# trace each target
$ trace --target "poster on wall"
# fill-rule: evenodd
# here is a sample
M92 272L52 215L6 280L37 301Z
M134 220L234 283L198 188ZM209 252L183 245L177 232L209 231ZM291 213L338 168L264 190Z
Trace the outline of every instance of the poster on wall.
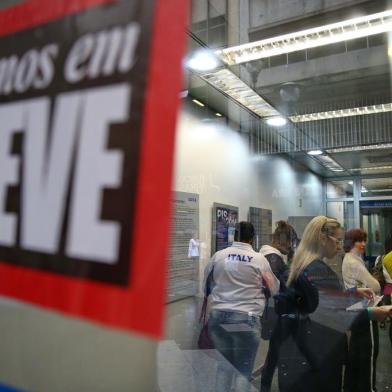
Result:
M238 221L239 213L238 207L218 203L214 203L213 206L212 229L212 244L211 248L212 254L227 247L231 245L234 240L235 225Z
M253 225L255 229L255 237L254 241L253 246L256 251L259 251L262 246L271 243L272 223L272 210L254 207L250 207L249 210L248 219Z
M171 239L168 278L168 294L167 301L170 302L183 298L196 295L198 291L199 259L200 251L199 228L199 195L185 192L174 192L172 212Z
M161 335L168 243L170 198L175 123L181 79L181 60L185 44L185 25L188 1L179 0L114 1L108 0L64 1L60 0L28 0L1 8L0 16L0 294L113 327L140 332L157 337ZM149 308L149 319L141 317L144 308ZM155 252L150 252L152 237ZM165 143L161 143L161 135L165 135ZM166 45L175 40L176 45Z

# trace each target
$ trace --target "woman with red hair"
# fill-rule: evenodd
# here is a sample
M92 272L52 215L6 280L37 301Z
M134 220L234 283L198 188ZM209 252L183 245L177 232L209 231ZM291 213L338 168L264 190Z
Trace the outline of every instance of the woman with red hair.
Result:
M349 347L348 360L345 377L345 391L371 392L375 390L376 378L376 363L379 343L377 322L369 320L368 325L357 326L351 330L351 335ZM347 252L343 260L342 269L342 275L344 283L346 289L363 288L371 288L376 294L380 294L381 289L379 283L370 273L367 269L363 260L366 245L367 233L361 229L352 229L345 232L344 250Z
M381 289L379 283L371 274L367 269L363 260L363 256L365 251L367 238L367 233L361 229L352 229L345 232L344 250L347 252L343 260L342 268L342 272L345 288L350 289L354 287L367 287L372 289L376 294L380 294Z

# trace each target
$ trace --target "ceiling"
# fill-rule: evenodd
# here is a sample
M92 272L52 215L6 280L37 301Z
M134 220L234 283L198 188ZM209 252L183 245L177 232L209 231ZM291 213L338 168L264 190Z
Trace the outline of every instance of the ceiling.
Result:
M251 62L238 66L228 67L263 98L283 115L313 113L392 102L387 34L380 34L368 38L363 38L328 46ZM186 84L190 95L207 104L211 109L210 113L219 112L238 125L239 129L247 131L251 135L262 139L263 145L277 143L278 138L284 139L286 147L282 150L272 147L266 153L285 153L306 166L312 171L324 177L381 175L392 174L392 148L374 150L327 153L343 170L337 173L324 167L317 158L306 154L309 149L318 148L322 149L392 142L392 114L386 113L330 120L319 122L289 124L285 129L271 129L265 125L264 121L203 80L196 73L186 72ZM317 26L317 23L333 23L339 15L336 11L329 14L319 14L307 19L285 24L282 32L293 32L301 26ZM249 29L248 36L250 41L276 34L279 28L265 28ZM200 37L204 36L193 28L189 33L190 39L189 50L191 54L198 47L207 46ZM361 1L361 12L377 12L376 2L381 10L386 2ZM352 6L340 13L340 15L350 14L357 8ZM267 151L255 151L263 154ZM211 47L218 46L210 43Z

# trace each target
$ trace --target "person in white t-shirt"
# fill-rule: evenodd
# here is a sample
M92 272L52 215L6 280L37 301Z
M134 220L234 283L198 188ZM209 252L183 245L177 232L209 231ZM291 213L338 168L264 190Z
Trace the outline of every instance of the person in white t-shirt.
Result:
M210 262L207 266L205 276L207 277L212 269L214 285L211 294L210 313L208 323L208 331L215 348L246 378L250 380L257 351L260 340L261 329L260 318L263 312L265 304L265 298L262 286L266 286L274 296L279 290L279 282L273 273L268 262L263 255L253 250L252 245L254 234L254 226L248 222L241 222L236 225L234 242L231 246L214 254ZM226 391L230 390L231 377L221 377L217 386L219 390ZM246 386L242 389L246 391Z

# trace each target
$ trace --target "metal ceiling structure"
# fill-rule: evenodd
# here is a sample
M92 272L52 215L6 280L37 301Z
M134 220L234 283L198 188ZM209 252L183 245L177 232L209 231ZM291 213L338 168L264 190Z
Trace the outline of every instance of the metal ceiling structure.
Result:
M342 1L341 9L323 10L302 19L303 25L312 28L305 33L299 29L301 18L297 18L294 22L282 24L281 34L271 35L281 24L248 28L248 39L265 34L267 38L255 43L251 41L221 50L223 67L208 73L188 73L188 87L191 95L206 102L211 107L237 123L242 132L249 132L249 143L255 154L269 154L284 153L303 163L311 170L325 177L344 175L370 175L392 173L392 113L391 78L389 39L390 30L389 20L392 16L392 5L388 10L388 2L378 2L378 10L372 1L348 1ZM250 100L257 101L254 94L260 96L261 110L255 110L229 88L223 89L219 74L226 80L232 78L247 86L253 95ZM278 128L267 125L264 117L282 114L290 120L287 125ZM194 31L190 32L192 49L200 45L217 47L220 43L203 42ZM318 148L323 151L323 157L310 157L305 153ZM331 42L313 46L309 43L323 37ZM360 29L363 33L353 38L347 34ZM357 19L349 18L360 8L362 15ZM232 27L226 22L225 33L229 36ZM322 27L324 19L332 27L328 30ZM210 27L207 20L207 32L217 25L212 22ZM374 13L370 23L362 21ZM371 148L384 144L386 148ZM367 151L359 148L364 145L368 146ZM340 28L336 23L347 24ZM365 32L375 26L371 33ZM239 110L232 110L237 105ZM335 38L340 34L342 39Z

